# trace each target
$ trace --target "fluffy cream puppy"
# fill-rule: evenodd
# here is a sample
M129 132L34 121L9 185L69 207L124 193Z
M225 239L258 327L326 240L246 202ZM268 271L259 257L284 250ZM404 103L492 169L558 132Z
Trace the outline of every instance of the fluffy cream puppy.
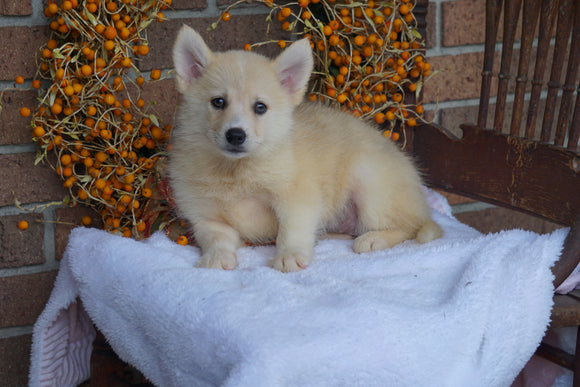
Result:
M354 251L360 253L388 248L411 238L423 243L442 236L442 230L432 219L421 189L421 180L411 160L373 127L346 113L319 104L302 102L313 65L311 49L307 39L295 42L274 60L247 51L212 52L194 29L184 26L178 35L173 54L178 89L181 95L168 166L170 182L180 214L192 224L195 238L203 252L198 267L232 269L236 267L236 251L245 240L256 243L276 239L277 252L271 263L274 268L287 272L305 269L311 261L317 236L329 232L340 232L356 236L353 246Z

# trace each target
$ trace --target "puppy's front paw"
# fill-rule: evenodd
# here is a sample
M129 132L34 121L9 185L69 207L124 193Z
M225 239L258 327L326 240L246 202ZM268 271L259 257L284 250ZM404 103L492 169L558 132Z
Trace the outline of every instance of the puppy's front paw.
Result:
M271 265L273 268L282 272L295 272L300 271L304 269L310 264L311 258L302 254L298 253L288 253L286 254L279 254L271 260Z
M216 252L210 253L203 254L196 264L195 266L199 268L208 268L215 269L232 270L236 268L237 264L237 259L235 253L223 252Z

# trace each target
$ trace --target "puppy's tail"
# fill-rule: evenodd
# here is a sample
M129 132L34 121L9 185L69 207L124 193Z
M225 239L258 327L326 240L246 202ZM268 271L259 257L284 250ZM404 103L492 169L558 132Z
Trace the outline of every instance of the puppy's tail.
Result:
M418 231L416 238L417 242L422 243L426 243L439 238L443 236L443 231L439 225L429 218L421 227Z

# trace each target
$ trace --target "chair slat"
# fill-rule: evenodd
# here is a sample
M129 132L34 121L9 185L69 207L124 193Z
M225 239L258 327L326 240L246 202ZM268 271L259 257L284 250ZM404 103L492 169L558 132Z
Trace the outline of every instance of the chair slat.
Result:
M538 41L535 67L532 82L532 87L528 110L525 133L525 137L530 139L535 138L535 134L537 123L538 105L539 107L542 88L544 84L544 76L550 43L551 38L556 20L558 5L558 0L542 0L542 9L540 15L540 23L538 37Z
M580 134L580 87L579 85L577 92L575 108L571 126L570 131L569 139L567 148L571 150L576 151L579 146Z
M556 41L554 51L550 80L548 83L548 92L541 133L541 141L545 142L549 142L552 134L552 127L558 92L561 87L560 80L565 56L571 29L572 21L572 10L573 2L569 0L560 2L558 9L558 22L556 36Z
M483 67L482 76L482 84L480 94L480 99L477 124L480 128L485 128L487 119L493 74L493 66L495 50L495 46L503 0L486 0L486 17L485 40L485 46Z
M580 62L580 8L580 1L576 1L574 7L574 25L572 33L571 47L568 61L568 65L565 82L562 88L563 89L558 120L556 125L555 138L554 143L559 146L563 146L565 139L571 112L576 84L578 69Z
M516 81L515 98L514 98L512 119L510 127L510 134L516 136L520 136L520 126L524 103L525 92L528 79L528 73L533 41L540 11L541 3L535 0L524 0L523 15L523 22L520 55L519 60L518 71Z
M506 99L508 91L509 80L511 79L511 65L513 50L513 46L515 38L515 31L518 24L513 22L518 20L521 6L521 0L513 0L505 3L504 12L504 19L503 42L502 52L498 84L498 88L493 127L494 131L502 133Z

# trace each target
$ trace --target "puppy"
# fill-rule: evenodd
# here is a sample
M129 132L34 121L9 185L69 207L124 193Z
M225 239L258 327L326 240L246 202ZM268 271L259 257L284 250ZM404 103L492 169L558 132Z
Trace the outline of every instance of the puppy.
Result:
M409 158L375 128L346 113L317 103L302 102L313 66L311 47L306 38L294 43L273 60L247 51L212 52L194 29L184 26L179 33L173 52L177 86L180 96L168 167L174 198L181 215L192 224L195 239L203 252L197 266L208 268L233 269L237 266L236 251L244 241L258 243L275 239L277 252L270 265L283 272L293 272L306 268L311 261L316 240L322 233L339 232L356 236L352 249L358 253L385 249L409 239L424 243L440 237L443 231L430 217L430 211L423 196L420 177Z

